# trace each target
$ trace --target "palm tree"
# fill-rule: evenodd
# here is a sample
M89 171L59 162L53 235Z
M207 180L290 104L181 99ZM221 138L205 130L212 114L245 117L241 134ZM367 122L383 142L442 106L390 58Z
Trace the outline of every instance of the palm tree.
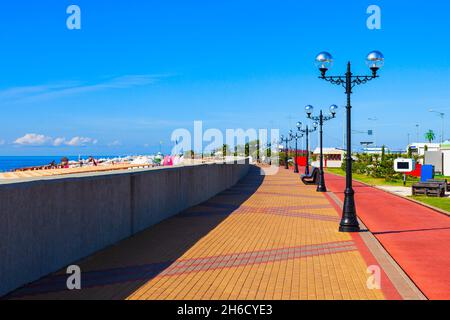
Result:
M428 130L430 131L426 132L425 137L429 142L429 143L433 143L431 142L436 139L434 138L436 137L434 132L432 130Z

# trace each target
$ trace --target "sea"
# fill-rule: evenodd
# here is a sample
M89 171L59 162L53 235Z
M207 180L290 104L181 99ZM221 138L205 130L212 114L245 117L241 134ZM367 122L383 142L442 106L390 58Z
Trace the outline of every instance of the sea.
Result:
M59 164L64 156L0 156L0 172L5 172L10 171L16 169L36 166L40 166L49 164L53 161ZM71 161L78 161L79 158L86 159L90 156L66 156ZM96 159L103 158L114 158L117 156L95 156Z

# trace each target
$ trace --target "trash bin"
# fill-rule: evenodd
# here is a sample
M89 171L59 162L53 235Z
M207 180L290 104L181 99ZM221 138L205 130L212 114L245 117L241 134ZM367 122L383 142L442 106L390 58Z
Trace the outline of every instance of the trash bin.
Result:
M434 179L435 175L435 170L433 165L423 165L422 167L421 178L421 182L426 182L431 179Z

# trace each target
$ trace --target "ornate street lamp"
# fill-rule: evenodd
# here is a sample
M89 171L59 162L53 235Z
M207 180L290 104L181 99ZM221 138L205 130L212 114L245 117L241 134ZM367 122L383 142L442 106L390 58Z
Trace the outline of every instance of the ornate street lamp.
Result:
M295 163L294 173L299 173L299 169L297 160L298 158L298 140L302 138L303 138L303 134L299 132L296 133L296 134L292 136L295 141L295 159L294 163ZM299 129L298 125L297 124L298 131L300 128L301 130L301 125Z
M285 153L285 169L289 169L288 160L288 143L292 140L292 136L291 131L289 135L289 136L285 138L284 135L281 135L281 141L283 144L284 142L286 146Z
M384 65L384 57L382 53L378 51L373 51L367 55L366 62L372 72L372 75L356 76L351 72L351 62L347 63L347 73L343 76L327 76L326 74L333 64L333 56L327 52L323 52L317 55L316 59L316 63L321 74L319 78L336 85L343 86L347 97L347 141L346 164L346 182L345 197L343 209L343 215L340 227L340 232L360 232L360 227L357 218L354 197L354 191L352 185L352 170L351 121L351 99L352 89L358 85L364 84L379 77L377 74L378 70Z
M308 125L307 125L305 129L302 129L302 124L300 121L297 125L298 131L304 134L306 134L306 163L305 174L308 175L310 174L309 167L309 134L314 132L317 131L318 123L316 122L313 123L313 128L310 129Z
M320 134L320 168L319 183L317 188L317 192L327 192L325 181L324 171L323 156L323 126L324 122L335 118L338 107L335 105L330 106L330 115L324 115L321 109L318 117L312 115L314 109L313 106L308 105L305 109L307 114L308 118L319 122Z
M271 167L272 163L272 145L270 142L266 144L266 155L269 160L269 164Z
M289 154L292 149L292 147L291 143L294 139L294 137L293 130L289 130L289 143L288 145L289 147L287 151L288 156L289 158Z

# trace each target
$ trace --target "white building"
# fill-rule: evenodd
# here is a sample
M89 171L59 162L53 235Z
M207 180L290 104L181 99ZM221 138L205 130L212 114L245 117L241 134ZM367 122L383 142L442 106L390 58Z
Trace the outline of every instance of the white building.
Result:
M436 166L438 166L435 171L440 173L442 171L443 175L450 176L450 139L441 144L433 143L415 143L408 146L408 148L411 148L413 153L420 155L425 155L425 146L427 146L427 151L431 153L438 154L442 154L442 160L435 161L432 159L436 159L436 156L429 156L429 159L427 159L428 153L425 157L425 163L436 165L433 163L440 163ZM439 155L437 159L441 159Z
M441 150L443 154L443 174L446 176L450 176L450 140L448 140L441 145Z
M411 148L412 153L417 154L422 157L425 153L425 149L427 148L428 150L426 151L439 151L441 145L438 143L413 143L409 145L408 145L406 149L406 153Z
M343 150L338 149L334 148L323 148L324 160L324 167L333 168L340 168L342 165L344 159L345 151ZM312 163L312 166L317 167L321 166L320 165L320 148L316 148L313 153L317 158L317 160Z

